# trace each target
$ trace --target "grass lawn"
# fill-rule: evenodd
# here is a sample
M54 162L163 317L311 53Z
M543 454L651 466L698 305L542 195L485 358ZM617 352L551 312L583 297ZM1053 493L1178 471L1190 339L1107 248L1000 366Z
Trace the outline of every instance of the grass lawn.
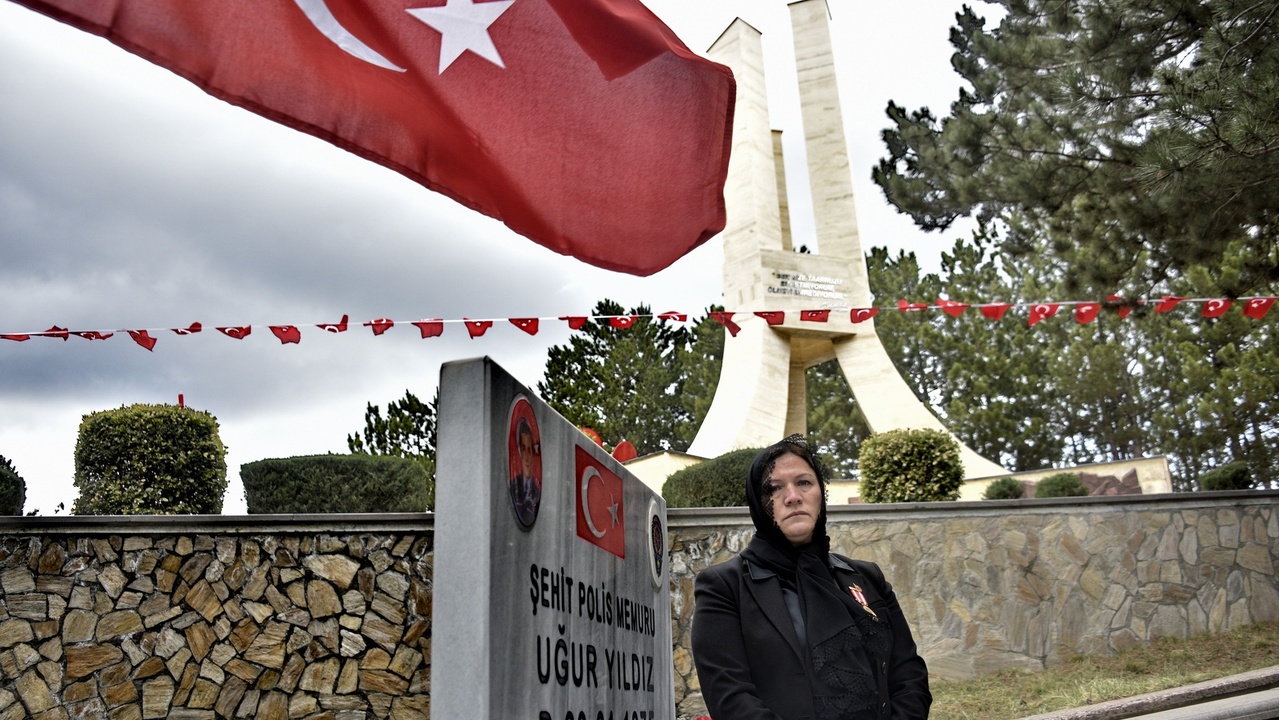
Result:
M934 700L930 716L932 720L1011 720L1041 713L1078 707L1214 679L1278 664L1278 629L1276 623L1263 623L1216 635L1201 635L1188 639L1160 639L1149 645L1131 647L1111 657L1081 657L1037 673L1005 671L969 680L930 680Z

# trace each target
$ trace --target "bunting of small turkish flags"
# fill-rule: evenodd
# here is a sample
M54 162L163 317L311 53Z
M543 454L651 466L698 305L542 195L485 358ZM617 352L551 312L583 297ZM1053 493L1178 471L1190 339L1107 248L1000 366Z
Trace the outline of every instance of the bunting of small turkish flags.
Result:
M1066 306L1077 323L1087 324L1096 320L1105 308L1123 320L1138 306L1151 306L1157 315L1169 314L1182 304L1199 304L1198 317L1211 320L1221 318L1237 306L1242 315L1253 320L1263 320L1277 303L1277 296L1239 298L1190 298L1166 295L1156 299L1127 300L1114 294L1104 301L1070 301L1014 304L995 302L973 306L989 321L1001 321L1013 308L1026 308L1028 328L1049 320ZM808 323L843 322L846 315L850 324L866 323L884 311L895 309L903 313L922 313L936 309L953 318L960 318L971 305L939 297L934 304L899 300L893 308L820 309L793 311L710 312L709 317L724 327L735 338L743 328L735 317L746 315L773 327L785 324L789 317ZM168 330L179 336L189 336L202 332L203 326L199 321L185 327L70 330L54 324L44 331L0 332L0 340L22 343L34 337L52 338L66 341L72 336L92 341L105 341L120 333L126 334L142 348L153 352L157 344L156 333ZM542 320L557 319L566 322L570 331L579 331L592 321L615 331L626 331L643 319L675 323L688 323L688 313L668 311L652 315L619 315L609 316L567 315L556 318L514 317L504 320L530 337L540 333ZM440 318L400 321L383 317L362 323L375 337L384 335L401 323L417 327L422 340L442 336L450 324L463 324L470 338L481 338L495 325L494 319L448 319ZM292 323L265 326L281 344L301 344L303 337L301 327ZM235 340L245 340L253 333L254 325L215 326L219 333ZM349 327L349 316L344 314L339 322L316 322L313 326L328 333L345 333Z

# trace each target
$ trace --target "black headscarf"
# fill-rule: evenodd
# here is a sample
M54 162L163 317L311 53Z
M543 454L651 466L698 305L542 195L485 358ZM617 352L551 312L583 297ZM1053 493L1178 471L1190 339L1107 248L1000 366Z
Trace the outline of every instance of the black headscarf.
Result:
M816 716L823 720L853 718L873 709L878 700L878 691L866 650L866 641L876 642L887 639L844 589L838 586L830 570L830 540L826 533L827 505L826 501L827 481L824 469L802 436L793 435L760 452L753 461L747 479L747 498L756 533L742 554L746 561L776 573L785 591L794 591L798 596L804 624L804 640L809 656L809 680ZM791 544L773 518L771 500L763 491L777 458L784 454L793 454L808 462L813 469L823 495L811 542L798 547Z

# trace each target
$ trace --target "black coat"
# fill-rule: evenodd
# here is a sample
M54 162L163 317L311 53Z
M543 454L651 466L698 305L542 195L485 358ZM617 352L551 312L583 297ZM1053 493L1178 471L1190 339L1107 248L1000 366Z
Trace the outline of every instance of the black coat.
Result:
M815 716L806 669L810 664L799 641L777 575L738 556L699 572L695 582L695 608L692 630L692 650L704 700L713 720L807 720ZM888 720L925 720L931 703L926 665L918 654L908 626L890 586L876 564L830 554L832 572L842 588L857 584L880 622L886 622L891 635L887 656L869 655L879 695L877 718Z

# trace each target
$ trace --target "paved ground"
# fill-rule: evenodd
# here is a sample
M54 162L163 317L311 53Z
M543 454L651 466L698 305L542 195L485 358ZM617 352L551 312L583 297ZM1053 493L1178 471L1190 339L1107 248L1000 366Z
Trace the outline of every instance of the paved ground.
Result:
M1279 666L1162 691L1078 708L1031 716L1022 720L1119 720L1125 718L1148 720L1272 720L1280 717L1280 692L1277 688L1280 677Z

